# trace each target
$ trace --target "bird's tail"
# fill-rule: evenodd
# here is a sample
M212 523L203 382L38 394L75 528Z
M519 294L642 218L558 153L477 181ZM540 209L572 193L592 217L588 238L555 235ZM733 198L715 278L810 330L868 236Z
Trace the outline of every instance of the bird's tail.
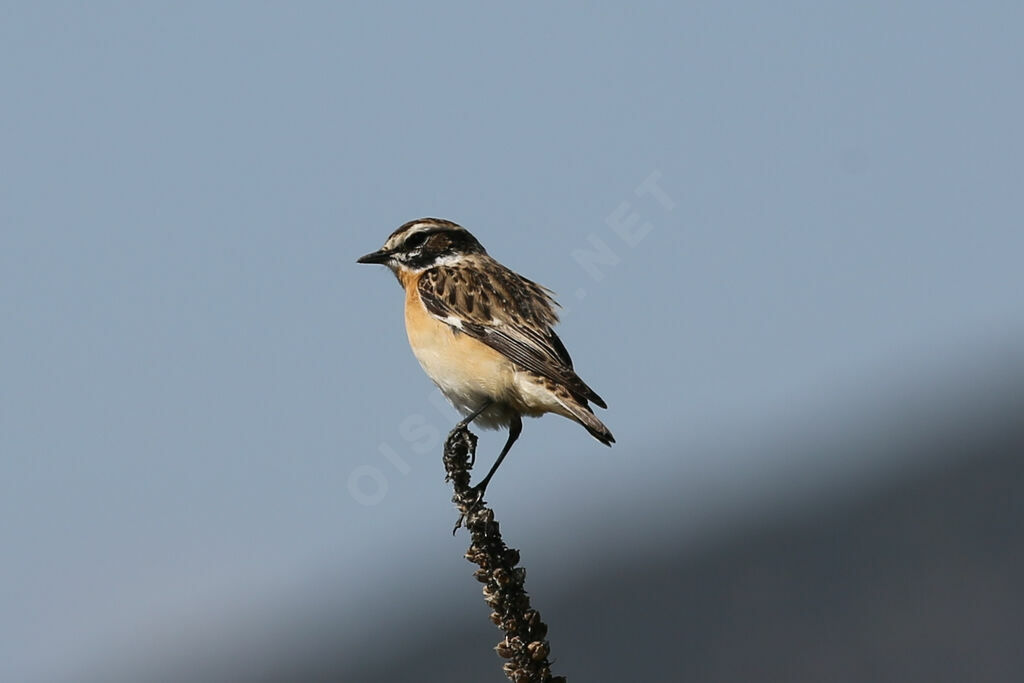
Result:
M565 406L571 414L572 419L578 422L595 438L604 444L608 446L615 442L614 436L601 420L597 418L588 405L574 402Z

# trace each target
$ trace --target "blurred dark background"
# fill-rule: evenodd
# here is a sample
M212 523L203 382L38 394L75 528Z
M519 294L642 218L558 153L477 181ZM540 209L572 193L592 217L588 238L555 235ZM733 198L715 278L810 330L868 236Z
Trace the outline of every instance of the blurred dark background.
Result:
M774 464L758 473L717 482L691 502L669 482L649 491L583 502L540 521L529 531L505 525L506 541L521 548L534 603L548 622L557 672L573 680L790 681L1013 681L1024 664L1020 635L1024 626L1024 419L1024 354L1005 348L937 394L907 386L899 397L878 396L879 403L895 409L883 417L856 415L841 429L824 436L805 425L788 425L787 435L748 440L743 447ZM356 609L333 603L329 596L346 588L324 580L324 602L313 610L286 605L255 633L249 625L226 635L214 652L196 639L184 638L176 648L158 647L143 664L119 670L117 680L264 681L410 681L505 680L493 647L499 639L467 562L446 578L409 555L395 552L396 571ZM888 476L825 473L819 462L826 452L850 462L890 463ZM450 544L443 526L427 529L411 518L409 522L457 555L468 540L463 532ZM740 511L726 502L738 487L751 489ZM662 444L657 447L685 459L686 444ZM642 451L621 465L636 468L645 456ZM112 680L108 669L94 680Z

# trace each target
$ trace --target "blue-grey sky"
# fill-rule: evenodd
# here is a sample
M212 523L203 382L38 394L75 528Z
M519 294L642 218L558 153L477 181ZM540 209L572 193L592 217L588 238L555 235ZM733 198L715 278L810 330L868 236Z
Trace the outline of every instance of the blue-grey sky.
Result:
M952 359L1019 340L1024 321L1022 261L1024 11L1018 3L928 3L540 4L502 8L463 4L6 2L0 23L0 452L0 659L12 680L37 680L75 670L103 653L173 637L184 624L219 623L267 596L294 592L324 576L345 577L354 596L372 595L410 543L422 545L424 572L445 573L458 562L463 540L444 540L453 517L436 441L454 419L433 405L431 386L410 354L402 327L400 289L385 270L354 264L401 223L424 215L450 218L469 228L498 260L557 291L567 311L560 331L580 373L611 405L602 415L619 441L610 451L565 419L531 420L488 495L514 520L543 516L569 501L672 482L702 488L682 471L726 479L738 466L689 449L653 456L664 443L697 443L720 434L841 415L843 395L873 396L895 378L938 372ZM480 457L489 462L504 436L484 434Z

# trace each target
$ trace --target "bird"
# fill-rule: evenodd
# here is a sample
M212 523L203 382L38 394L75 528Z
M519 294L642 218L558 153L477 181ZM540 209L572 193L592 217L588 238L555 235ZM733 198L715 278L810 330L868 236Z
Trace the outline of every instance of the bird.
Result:
M593 412L590 403L607 409L605 401L576 374L569 353L552 327L558 322L557 304L550 290L510 270L489 255L479 241L465 228L447 219L423 218L400 225L378 250L358 258L357 263L385 265L394 273L405 292L405 326L410 346L421 367L463 418L453 430L466 429L471 422L486 429L508 427L508 439L490 470L474 488L479 499L522 431L522 418L554 413L579 423L596 439L609 447L615 440L612 433Z

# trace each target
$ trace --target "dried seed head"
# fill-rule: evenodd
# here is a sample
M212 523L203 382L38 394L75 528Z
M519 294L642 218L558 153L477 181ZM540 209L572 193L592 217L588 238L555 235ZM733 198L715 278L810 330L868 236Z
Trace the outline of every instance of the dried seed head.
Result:
M506 586L512 581L512 574L506 569L502 567L498 567L493 572L493 580L500 586Z
M448 480L453 482L454 492L453 500L463 515L457 528L463 524L470 536L470 546L464 557L476 565L473 576L482 583L483 596L492 610L488 618L505 632L505 637L494 649L505 661L503 669L507 677L515 683L534 683L539 681L565 683L565 677L552 677L549 664L550 646L546 640L547 628L538 612L530 607L529 597L523 588L527 571L518 565L521 560L519 551L505 546L494 511L469 488L469 471L477 443L475 435L464 429L451 432L445 446L444 463Z
M505 659L509 659L515 655L515 650L510 646L507 638L504 639L495 646L495 650L499 656Z
M527 645L527 651L533 661L538 662L546 660L550 652L550 647L546 641L533 641Z

